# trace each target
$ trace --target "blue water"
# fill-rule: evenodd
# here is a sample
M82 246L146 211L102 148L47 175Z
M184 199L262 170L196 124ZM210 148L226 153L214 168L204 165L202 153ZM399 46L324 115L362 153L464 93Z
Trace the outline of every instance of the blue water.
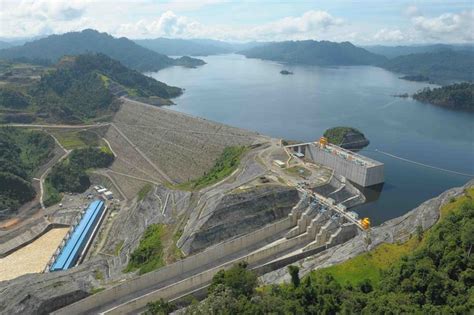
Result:
M470 178L410 164L373 151L377 149L418 162L474 175L474 114L449 110L409 99L394 98L392 94L411 93L429 85L424 83L401 80L398 75L376 67L361 66L325 68L313 66L283 66L278 63L247 58L237 55L222 55L202 58L208 63L196 69L173 67L149 75L165 83L185 88L185 93L174 101L177 105L173 109L227 124L256 131L271 136L294 140L309 141L318 139L327 128L343 125L355 127L364 132L371 142L363 154L385 163L385 182L380 193L376 192L369 195L377 199L355 209L362 216L369 216L375 225L405 213L426 200L452 187L463 185ZM289 69L294 75L279 75L281 69Z

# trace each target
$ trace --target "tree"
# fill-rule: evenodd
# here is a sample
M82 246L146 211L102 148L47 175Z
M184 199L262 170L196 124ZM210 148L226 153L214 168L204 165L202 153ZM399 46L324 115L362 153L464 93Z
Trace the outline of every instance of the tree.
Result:
M144 314L147 315L167 315L172 312L176 309L176 306L172 303L167 302L162 299L159 299L161 300L155 302L151 302L147 304L147 309Z
M298 287L299 287L300 283L299 273L299 269L297 266L291 265L287 267L290 274L292 283L295 288Z

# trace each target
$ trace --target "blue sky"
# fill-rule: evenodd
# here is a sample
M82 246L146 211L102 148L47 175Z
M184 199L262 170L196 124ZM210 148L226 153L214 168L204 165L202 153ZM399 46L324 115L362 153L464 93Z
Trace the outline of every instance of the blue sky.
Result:
M350 1L346 0L308 1L278 1L272 0L250 1L203 0L197 1L113 0L0 0L0 37L25 37L67 32L91 28L110 33L115 36L126 36L132 38L153 38L158 37L181 38L209 38L234 41L263 41L308 39L342 41L348 40L358 44L392 44L446 42L472 42L474 38L473 22L474 18L473 1L440 0L424 1L368 0Z

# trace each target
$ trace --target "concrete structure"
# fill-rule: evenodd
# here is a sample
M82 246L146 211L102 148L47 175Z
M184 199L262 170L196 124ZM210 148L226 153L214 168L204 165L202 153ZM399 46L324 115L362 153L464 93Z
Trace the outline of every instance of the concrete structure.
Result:
M157 270L116 285L56 311L52 314L90 314L94 313L111 314L121 314L138 313L144 309L147 303L161 299L171 301L181 298L185 295L204 289L209 285L214 275L220 270L230 268L236 263L243 261L247 262L250 268L262 274L322 251L337 244L342 243L357 235L358 227L352 220L344 215L344 210L313 193L303 192L301 200L292 210L288 217L253 232L213 246L204 251L181 260Z
M51 264L50 271L54 271L65 270L75 266L90 242L90 240L96 230L97 224L99 223L105 208L105 204L103 200L96 200L91 203L84 213L77 225L73 227L72 232L70 232L65 244L60 250L59 255L55 258L53 263Z
M302 158L305 156L304 153L300 152L295 152L294 155L295 157Z
M285 167L285 163L280 160L274 160L273 163L277 166L281 168L284 168Z
M109 200L113 199L113 192L110 191L106 191L103 193L104 197L105 198Z
M382 183L384 182L384 164L353 152L331 144L320 145L319 143L309 143L304 143L286 146L297 153L303 153L306 158L323 165L333 169L336 173L345 177L351 181L361 186L366 187Z

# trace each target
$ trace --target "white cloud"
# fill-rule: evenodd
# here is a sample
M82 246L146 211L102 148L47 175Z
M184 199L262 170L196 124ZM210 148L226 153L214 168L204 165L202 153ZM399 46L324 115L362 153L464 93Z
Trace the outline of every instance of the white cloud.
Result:
M464 41L472 41L474 38L474 10L468 10L457 14L453 13L447 13L431 18L423 16L417 16L412 18L412 23L415 29L423 34L423 35L435 40Z
M141 20L135 23L129 23L120 25L115 32L132 37L156 37L160 36L190 38L200 38L207 37L230 40L272 40L309 38L315 38L335 26L343 25L342 19L334 17L327 12L310 10L297 17L286 17L263 25L235 28L224 25L215 25L211 27L185 17L176 15L173 11L167 11L155 19L149 20Z
M409 6L405 9L404 13L409 16L417 16L421 15L421 13L418 7L411 5L413 6Z
M260 39L261 37L275 39L279 39L283 37L288 38L313 37L311 38L317 37L318 33L327 31L329 28L343 24L343 20L339 18L334 17L325 11L315 10L311 10L298 17L288 17L260 26L249 29L249 35L254 34L256 39Z
M0 14L1 27L0 31L0 35L8 37L11 36L30 36L46 34L57 32L63 32L64 29L68 30L84 26L88 20L85 16L87 6L90 1L86 0L58 0L54 1L42 0L36 0L8 1L2 0L0 4L1 9Z
M205 6L219 4L224 3L229 1L226 0L173 0L163 5L163 9L165 10L186 11L190 11L199 9Z
M298 16L289 16L260 24L248 19L240 21L240 16L231 13L235 3L230 3L226 14L224 6L228 0L174 0L168 1L144 0L0 0L0 37L24 37L68 32L91 28L117 36L125 36L131 38L173 37L186 38L209 38L225 40L242 41L256 40L269 41L312 39L339 41L348 41L367 44L371 42L459 42L474 41L473 28L474 10L452 13L447 13L433 17L423 16L418 6L407 6L403 13L399 12L400 24L388 27L381 22L344 20L325 11L316 9L307 11ZM222 13L224 22L211 24L199 18L201 12L213 5L220 5L217 11ZM249 2L249 6L259 7L256 3ZM227 25L225 17L232 19Z
M380 29L373 37L376 42L401 42L407 39L406 37L401 30L397 29L390 30L388 29Z

